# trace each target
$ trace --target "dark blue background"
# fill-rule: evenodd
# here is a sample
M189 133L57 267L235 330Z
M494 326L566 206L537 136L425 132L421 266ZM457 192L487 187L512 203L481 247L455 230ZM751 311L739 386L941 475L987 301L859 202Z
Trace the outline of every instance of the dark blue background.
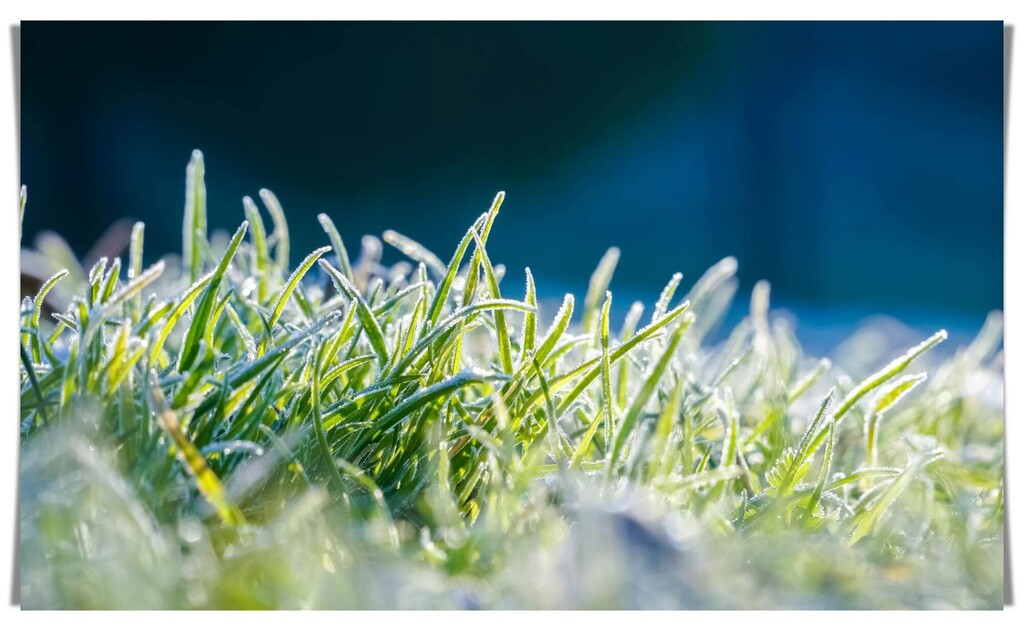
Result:
M1003 143L1003 26L999 22L931 23L77 24L22 24L22 179L31 189L25 240L40 229L57 229L83 254L110 223L124 216L146 220L149 253L180 249L185 162L194 146L207 154L210 225L233 229L243 218L240 198L265 186L275 191L289 213L295 259L326 240L314 215L331 213L352 249L361 235L393 228L416 238L447 260L456 242L498 189L509 192L490 244L492 258L509 266L506 288L521 287L523 266L532 266L542 294L584 292L589 274L606 247L617 244L624 253L612 288L651 303L672 272L683 271L687 286L711 264L730 253L738 257L744 294L760 277L772 281L774 305L789 307L808 325L853 323L872 312L888 312L923 328L979 326L987 310L1002 307Z

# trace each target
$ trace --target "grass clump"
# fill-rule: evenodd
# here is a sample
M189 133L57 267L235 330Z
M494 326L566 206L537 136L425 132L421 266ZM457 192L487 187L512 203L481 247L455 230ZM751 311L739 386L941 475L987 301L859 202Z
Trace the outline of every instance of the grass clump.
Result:
M931 349L947 338L942 330L913 347L871 359L879 370L848 374L827 359L805 356L785 319L770 318L767 283L755 287L749 314L720 345L704 343L735 293L735 259L719 262L679 298L682 276L673 274L645 323L636 303L615 335L609 290L619 251L609 250L591 280L579 326L572 325L576 301L568 294L550 319L529 269L525 288L507 288L485 248L505 195L469 227L447 263L410 238L388 230L384 239L408 260L384 266L380 241L367 237L353 260L331 218L320 214L325 243L291 269L286 215L273 193L260 191L272 228L253 199L243 199L244 220L231 237L207 233L204 161L197 151L188 167L183 253L143 268L143 224L133 229L126 271L118 259L61 270L23 302L21 336L21 596L25 607L265 607L270 608L535 607L1000 607L1002 602L1003 454L1001 315L993 313L975 342L940 360ZM61 286L71 303L45 318L46 292Z

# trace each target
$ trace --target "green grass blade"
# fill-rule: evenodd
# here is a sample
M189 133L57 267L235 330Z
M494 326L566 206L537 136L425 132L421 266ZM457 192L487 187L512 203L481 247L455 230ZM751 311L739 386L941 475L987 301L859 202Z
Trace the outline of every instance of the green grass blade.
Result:
M582 325L583 333L591 335L595 333L598 320L598 311L605 293L609 287L621 253L618 248L612 247L607 250L600 260L590 279L586 296L584 302L584 307Z
M217 294L222 280L248 228L248 223L244 221L236 231L204 291L200 299L191 323L182 346L178 364L178 371L188 370L198 355L200 342L204 337L212 315L217 302Z
M656 304L652 317L652 321L656 321L666 313L671 300L683 277L682 273L676 272L671 278L663 290Z
M257 300L261 303L267 300L269 292L269 280L271 273L269 249L265 226L258 208L252 199L248 196L244 196L242 201L245 215L250 227L252 235L254 262L254 270L257 276Z
M580 468L583 464L583 460L589 450L595 436L598 428L606 424L604 419L606 412L603 407L597 414L591 422L582 438L578 444L571 457L569 463L569 468Z
M423 263L439 279L443 278L446 272L446 268L444 264L435 254L418 242L394 230L386 230L383 234L383 241L393 246L406 256L414 261Z
M633 399L628 410L622 418L615 436L608 462L608 474L612 473L621 455L626 442L631 436L637 420L648 403L674 356L679 343L688 327L679 325L673 333L665 349Z
M865 424L865 460L868 467L873 467L877 465L878 453L878 430L882 415L927 378L927 373L918 374L905 376L893 382L887 389L883 390L873 403L872 408L866 417Z
M574 308L574 297L570 294L566 294L560 307L552 323L534 356L539 363L543 364L547 358L552 352L557 344L562 338L570 323Z
M377 356L379 365L381 369L389 363L389 355L382 328L369 305L349 279L345 278L338 270L325 261L320 260L319 264L329 275L339 291L344 294L353 302L359 319L366 333L372 348Z
M940 330L887 365L861 382L844 398L836 412L835 416L837 421L865 395L901 372L914 360L938 344L947 339L948 335L945 330Z
M537 299L535 283L531 270L525 267L526 285L526 293L524 302L532 307L535 310L526 314L524 319L523 334L520 344L521 351L519 362L521 365L525 357L532 355L535 349L536 337L537 316L536 312L537 306Z
M104 306L104 314L112 314L114 309L122 304L129 302L136 298L138 298L143 290L154 282L162 275L165 270L165 265L164 261L159 261L144 271L134 275L134 277L115 294L111 296Z
M601 341L602 396L605 416L605 445L611 445L614 431L613 404L613 395L611 381L611 366L609 348L609 327L610 311L612 300L612 293L608 291L602 308L600 325Z
M776 497L785 497L789 495L795 486L809 471L812 458L820 444L815 442L814 437L823 425L831 422L827 415L827 410L831 405L835 392L834 387L826 395L821 402L815 415L809 424L796 448L787 449L779 458L772 469L766 476L769 482L776 490Z
M183 249L182 257L186 268L189 272L190 282L195 283L202 273L202 259L200 242L206 240L207 222L207 208L205 178L205 166L203 154L198 150L194 150L186 170L186 192L183 231Z
M497 193L488 211L480 221L479 233L474 225L470 236L475 240L479 239L479 243L486 244L492 226L505 197L504 191ZM466 306L472 302L479 278L478 270L480 266L483 253L478 245L472 257L469 265L461 305Z
M533 309L527 304L517 301L507 299L483 301L459 308L434 327L425 335L421 337L407 354L389 370L389 374L400 374L436 342L447 339L471 316L480 312L498 310L515 310L525 312L529 312Z
M923 468L943 456L942 450L935 450L914 457L903 471L885 486L879 497L855 516L852 522L850 537L846 545L852 546L871 532L898 497Z
M302 262L294 271L288 279L276 303L272 312L269 324L271 329L276 325L282 314L289 298L298 286L300 281L316 261L323 255L331 250L331 246L325 246L315 250L306 257Z
M279 273L283 276L289 268L289 257L290 241L288 225L284 211L277 197L269 190L264 188L259 190L259 195L272 218L274 229L271 236L274 241L275 253L275 260Z
M665 327L683 315L689 306L686 302L669 311L662 319L647 326L629 340L620 344L611 351L609 359L613 365L621 359L634 348L642 343L651 339ZM559 407L559 414L562 414L575 401L600 373L600 362L593 361L582 365L565 375L566 379L573 379L583 372L583 375L571 391L562 401ZM688 328L692 322L692 318L684 320L680 327Z
M642 316L644 307L641 302L635 301L630 307L624 320L622 328L620 331L619 339L624 342L629 340L634 334ZM628 383L630 371L628 362L624 362L619 366L616 390L616 401L619 408L624 409L627 403L627 395Z
M321 404L321 364L323 346L315 351L311 379L312 418L318 444L324 464L328 471L338 493L345 493L345 486L334 460L334 456L327 441L323 423Z
M810 524L815 510L820 500L825 488L828 476L831 470L835 440L835 420L828 423L828 435L823 462L817 483L805 509L804 524Z
M145 225L142 221L134 223L130 238L129 257L128 280L129 285L142 274L143 264ZM129 302L130 313L137 322L140 317L141 298L135 298Z
M212 272L194 283L177 302L173 304L169 316L156 339L150 346L148 362L152 367L157 359L167 338L175 325L195 301L198 296L212 281L214 273Z
M113 294L119 280L121 265L121 261L119 257L115 257L110 267L104 276L101 285L101 289L99 295L99 303L102 304L107 302Z
M334 223L327 214L322 213L318 215L318 220L325 232L327 234L339 263L341 273L351 280L354 280L350 259L342 238Z
M148 389L151 406L160 426L172 441L178 457L194 480L197 488L205 499L213 506L221 520L226 524L232 526L240 526L246 524L246 520L240 509L229 498L219 478L211 469L197 448L181 429L180 421L176 413L165 405L163 395L158 386L154 385Z
M34 332L35 343L31 345L33 354L33 359L37 364L40 360L41 352L41 345L39 331L38 333L40 319L45 299L47 295L59 281L68 276L69 272L67 269L62 269L45 281L33 300L33 309L29 325ZM22 343L25 344L27 340L23 339Z
M372 431L365 435L355 450L357 454L374 436L378 436L395 428L411 415L425 406L458 390L474 383L482 383L500 380L506 377L499 374L476 370L466 370L448 379L417 391L373 422Z
M851 408L863 397L902 372L916 359L926 352L946 339L948 335L945 330L940 330L925 340L862 381L850 391L840 404L834 415L836 422L840 421ZM813 445L816 449L825 438L825 429L821 429L815 437Z
M831 361L827 358L822 358L817 364L814 369L797 382L787 393L787 402L791 404L801 396L824 376L831 368Z
M49 419L46 410L46 402L32 363L32 361L25 349L24 345L20 345L21 360L32 388L36 396L37 406L38 413L44 424L49 424Z
M27 193L27 186L22 185L20 189L19 200L19 241L21 240L21 236L23 233L23 222L24 214L27 203L28 194Z
M511 345L505 315L502 310L495 310L493 314L495 322L495 327L498 341L499 359L502 371L510 375L513 371ZM478 235L474 234L474 238L484 272L491 298L495 300L500 300L501 296L497 278L484 245Z

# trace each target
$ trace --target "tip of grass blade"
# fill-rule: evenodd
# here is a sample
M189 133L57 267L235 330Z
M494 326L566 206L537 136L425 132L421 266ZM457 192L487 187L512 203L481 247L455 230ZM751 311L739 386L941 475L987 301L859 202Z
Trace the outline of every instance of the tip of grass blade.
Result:
M946 329L941 329L907 352L905 356L909 358L915 358L920 355L948 339L948 333Z

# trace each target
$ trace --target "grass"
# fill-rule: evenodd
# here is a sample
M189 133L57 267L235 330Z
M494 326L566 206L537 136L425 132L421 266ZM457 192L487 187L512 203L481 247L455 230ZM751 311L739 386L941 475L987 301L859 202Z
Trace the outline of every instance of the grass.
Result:
M368 238L352 260L332 219L320 214L325 244L291 268L286 214L272 192L259 192L271 223L251 198L243 201L245 219L231 237L207 233L204 163L197 151L188 165L182 253L143 267L144 225L134 226L127 265L104 259L86 271L73 260L21 306L21 599L27 608L529 608L696 607L709 608L1000 608L1003 594L1003 446L1001 315L993 312L975 342L961 349L932 350L947 338L941 330L910 349L888 348L869 371L804 355L786 320L770 316L768 283L755 286L749 315L718 345L704 343L735 291L736 260L724 259L683 293L682 276L673 274L647 319L637 303L620 326L611 321L611 280L620 253L614 248L599 262L580 311L570 294L549 318L529 270L526 288L509 288L485 248L505 196L501 193L458 242L448 263L410 238L388 230L384 237L406 260L382 266L380 241ZM75 297L66 310L45 317L46 293L56 286Z

